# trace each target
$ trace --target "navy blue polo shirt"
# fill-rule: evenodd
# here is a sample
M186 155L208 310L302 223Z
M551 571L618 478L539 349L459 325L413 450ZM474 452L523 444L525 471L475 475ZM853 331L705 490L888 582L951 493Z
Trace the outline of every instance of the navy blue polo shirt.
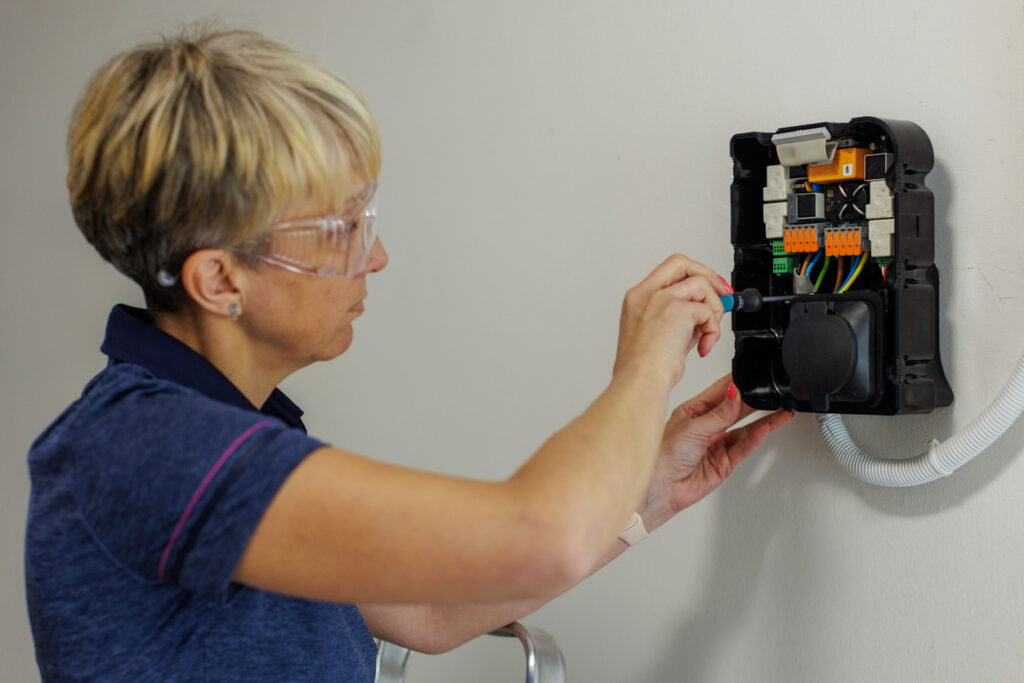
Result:
M235 566L272 498L295 467L322 443L306 435L301 410L277 389L258 410L214 366L180 342L151 325L145 311L118 305L111 313L102 349L110 358L108 366L88 383L82 394L34 443L28 455L32 486L26 535L25 568L28 605L38 663L44 680L163 681L373 681L375 645L355 606L293 599L232 583Z

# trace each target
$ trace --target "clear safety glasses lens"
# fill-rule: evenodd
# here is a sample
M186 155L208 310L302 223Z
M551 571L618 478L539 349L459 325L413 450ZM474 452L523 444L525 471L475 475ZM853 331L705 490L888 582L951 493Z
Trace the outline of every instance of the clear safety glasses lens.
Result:
M361 211L357 220L352 223L348 224L349 233L347 237L347 245L338 245L346 248L345 261L346 276L352 277L364 271L377 238L376 225L376 194L373 193Z
M376 187L354 220L330 217L289 222L277 225L240 246L239 250L259 256L264 261L300 273L331 277L353 277L363 273L377 237L376 228Z

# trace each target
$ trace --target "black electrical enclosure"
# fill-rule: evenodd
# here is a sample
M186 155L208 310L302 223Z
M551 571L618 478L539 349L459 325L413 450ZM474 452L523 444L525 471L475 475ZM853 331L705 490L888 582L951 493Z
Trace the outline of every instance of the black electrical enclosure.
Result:
M876 414L924 413L951 403L954 397L942 368L939 351L939 274L934 262L934 198L924 181L934 162L930 139L918 125L905 121L860 117L845 123L818 123L779 129L774 133L753 132L735 135L729 144L734 170L731 191L731 241L735 251L731 285L738 291L754 287L765 296L785 296L752 312L736 310L732 315L735 347L733 378L747 404L762 410L790 409L802 412Z

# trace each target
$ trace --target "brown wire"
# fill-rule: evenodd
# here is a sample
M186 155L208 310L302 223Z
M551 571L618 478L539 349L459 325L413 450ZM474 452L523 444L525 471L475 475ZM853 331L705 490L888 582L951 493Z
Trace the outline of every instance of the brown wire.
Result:
M805 258L801 270L800 276L807 275L807 270L809 262L811 261L812 255L811 253L808 253Z
M838 292L843 280L844 264L844 259L841 255L837 259L837 276L835 286L833 292L834 293Z

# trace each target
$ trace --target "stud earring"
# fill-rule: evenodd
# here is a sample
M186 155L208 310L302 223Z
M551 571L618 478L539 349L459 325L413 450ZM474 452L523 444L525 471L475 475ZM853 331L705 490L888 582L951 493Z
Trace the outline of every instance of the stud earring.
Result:
M233 322L237 322L240 314L240 303L237 301L230 303L229 310L228 312Z

